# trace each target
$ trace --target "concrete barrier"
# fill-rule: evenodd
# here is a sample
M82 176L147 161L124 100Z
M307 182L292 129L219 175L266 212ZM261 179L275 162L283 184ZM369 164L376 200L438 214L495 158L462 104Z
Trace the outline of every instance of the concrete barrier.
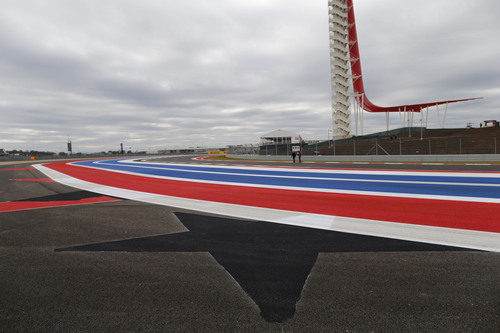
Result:
M466 155L367 155L345 156L321 155L315 156L306 155L301 156L303 161L334 162L500 162L500 154L468 154ZM258 160L268 160L289 161L293 160L291 156L279 155L246 155L228 154L227 158Z

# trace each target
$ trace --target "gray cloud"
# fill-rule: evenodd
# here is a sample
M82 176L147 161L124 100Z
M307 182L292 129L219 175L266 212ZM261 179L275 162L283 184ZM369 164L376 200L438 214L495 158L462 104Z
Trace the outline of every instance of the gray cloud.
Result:
M78 152L116 149L121 142L135 150L202 145L220 145L257 142L260 133L280 128L302 133L306 138L325 138L331 125L327 16L327 0L314 2L275 0L244 1L230 0L198 1L97 1L32 0L18 1L3 1L0 16L0 111L2 122L0 133L0 147L62 151L69 136ZM448 122L451 126L463 126L466 122L498 117L500 76L499 47L495 44L500 28L496 15L500 12L500 3L490 0L425 0L418 2L406 0L355 1L362 60L367 91L372 100L382 105L422 102L427 100L483 96L483 101L450 106ZM367 114L365 133L385 129L385 116ZM395 126L399 120L394 114L390 119Z

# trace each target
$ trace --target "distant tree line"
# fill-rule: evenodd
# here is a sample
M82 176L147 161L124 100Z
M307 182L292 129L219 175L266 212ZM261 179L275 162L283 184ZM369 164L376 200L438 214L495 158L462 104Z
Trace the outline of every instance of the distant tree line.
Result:
M4 152L10 155L23 156L36 156L34 157L43 156L47 157L50 156L55 156L66 157L70 155L66 152L61 152L57 153L48 151L24 150L18 150L9 150ZM72 153L71 156L76 157L91 155L91 156L108 155L119 155L123 154L119 150L115 151L109 151L107 152L103 151L96 153L82 153L78 152L76 153ZM133 152L130 150L126 151L123 153L130 155L130 154L137 155L147 155L146 151L139 151Z
M54 152L46 151L26 150L25 151L21 150L9 150L11 151L6 151L7 154L17 155L24 156L51 156L58 155Z

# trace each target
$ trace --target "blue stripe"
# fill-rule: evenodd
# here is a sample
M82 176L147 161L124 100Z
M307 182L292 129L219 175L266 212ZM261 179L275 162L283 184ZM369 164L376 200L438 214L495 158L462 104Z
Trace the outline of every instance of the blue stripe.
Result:
M378 182L372 180L385 180L415 182L447 182L489 184L500 184L500 179L491 177L469 177L425 176L347 174L339 173L315 173L310 171L300 172L292 172L277 170L250 170L231 168L201 167L190 165L182 166L150 164L117 163L118 160L109 160L107 161L87 161L75 163L79 165L96 167L108 170L116 170L132 172L147 175L171 177L200 181L211 181L248 184L249 185L265 185L307 188L358 191L387 192L405 194L434 195L457 196L487 198L500 198L500 188L492 186L464 185L448 185ZM346 180L328 179L311 179L289 178L285 177L335 178L342 178ZM142 168L142 165L156 168L154 169ZM276 178L271 176L284 176L285 178ZM259 176L270 176L272 177L257 177ZM189 172L191 171L203 171L201 172Z
M274 176L297 177L322 178L335 178L371 180L411 181L428 182L462 183L477 184L496 184L500 185L500 177L463 177L455 176L451 177L443 174L443 176L397 175L356 174L342 173L321 173L306 171L299 172L264 170L254 170L230 168L219 168L188 165L171 165L151 164L141 163L141 165L162 169L169 169L213 172L233 174L261 175ZM137 166L137 164L131 163L118 163L116 159L109 161L104 161L104 163L111 163L117 165L122 165ZM95 163L94 161L86 163Z

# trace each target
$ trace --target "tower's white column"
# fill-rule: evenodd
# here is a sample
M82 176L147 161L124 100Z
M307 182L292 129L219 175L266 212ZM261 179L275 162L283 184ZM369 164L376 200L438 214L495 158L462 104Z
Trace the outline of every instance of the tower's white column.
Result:
M329 0L328 4L329 12L329 28L330 50L331 91L332 93L332 105L333 131L335 139L351 136L350 104L351 105L349 92L350 86L349 54L347 8L346 0Z

